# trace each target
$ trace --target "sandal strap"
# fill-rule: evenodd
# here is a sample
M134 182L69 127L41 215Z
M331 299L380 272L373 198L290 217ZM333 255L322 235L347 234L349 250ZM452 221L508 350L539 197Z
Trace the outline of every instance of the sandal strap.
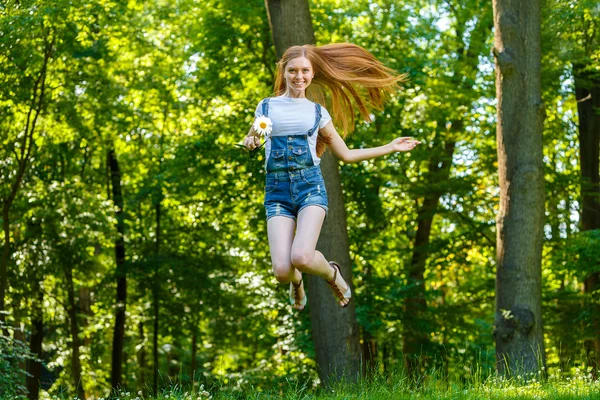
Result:
M294 289L293 291L295 304L300 305L302 302L302 298L300 298L299 289L301 286L303 282L303 279L301 279L297 284L292 282L292 285Z
M337 274L339 270L339 266L335 263L333 262L329 262L330 266L334 269L334 275L332 279L327 281L326 281L332 289L333 290L335 295L338 299L338 300L343 301L345 298L340 288L336 283Z

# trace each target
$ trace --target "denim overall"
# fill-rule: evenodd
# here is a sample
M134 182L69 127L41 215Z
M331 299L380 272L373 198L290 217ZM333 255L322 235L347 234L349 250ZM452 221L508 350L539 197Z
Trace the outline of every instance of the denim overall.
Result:
M319 165L315 165L309 147L308 138L317 133L321 116L321 106L315 103L315 122L313 126L308 132L291 135L279 136L270 136L271 146L266 166L265 205L267 216L267 220L274 216L284 216L295 220L299 212L307 206L319 206L327 212L328 208L327 194ZM268 106L269 98L262 102L262 114L268 118Z

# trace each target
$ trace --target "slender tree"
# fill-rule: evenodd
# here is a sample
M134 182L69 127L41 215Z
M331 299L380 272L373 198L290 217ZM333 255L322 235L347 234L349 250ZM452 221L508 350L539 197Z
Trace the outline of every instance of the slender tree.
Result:
M46 95L48 68L54 54L54 46L56 38L41 20L42 29L45 33L43 40L43 46L42 63L38 72L31 77L32 82L26 86L31 87L29 96L30 100L24 126L21 134L13 145L15 158L16 171L5 174L3 170L3 186L0 199L2 207L3 239L3 248L0 260L0 311L6 311L5 299L8 288L8 266L11 256L10 215L11 208L19 191L32 157L35 146L35 133L40 116L43 110ZM0 313L0 322L3 322L5 317L4 313Z
M107 160L109 168L111 181L113 201L116 209L115 214L117 222L117 237L115 241L116 269L116 278L117 284L115 325L113 335L112 362L111 377L111 388L118 389L121 384L123 369L123 355L125 331L125 325L127 290L127 283L125 267L125 262L124 219L123 210L124 204L121 187L121 172L114 148L111 147L107 153Z
M359 377L360 357L359 333L353 301L344 309L340 309L330 292L326 282L310 275L307 280L313 337L320 377L324 384L328 385L343 378L355 380ZM341 185L338 161L330 152L325 152L321 164L329 200L329 213L322 230L317 247L328 259L338 261L342 267L342 273L347 283L352 285L351 264L347 231L346 215ZM277 54L279 59L287 48L294 45L314 44L315 40L308 0L265 0Z
M43 308L44 296L44 292L41 286L44 278L43 264L32 268L32 290L33 298L30 312L31 316L31 323L30 348L31 353L41 358L42 354L42 345L44 337L44 312ZM26 385L28 393L29 400L35 400L39 399L40 383L42 368L42 363L38 360L29 360L27 364L27 374Z
M67 310L69 317L69 321L71 337L71 348L72 352L71 365L72 376L75 389L77 394L80 399L87 399L85 392L82 379L82 370L80 356L80 347L81 345L79 337L80 328L78 321L78 307L75 296L75 288L73 278L73 268L68 261L63 265L65 276L68 301Z
M500 190L500 203L497 218L497 261L495 327L494 334L496 343L497 365L499 372L505 375L513 373L537 373L545 361L541 307L541 256L544 220L544 186L542 140L542 133L545 110L541 99L540 68L541 58L540 41L541 19L541 4L539 0L524 2L516 0L493 0L495 34L493 51L496 64L497 128L498 167Z

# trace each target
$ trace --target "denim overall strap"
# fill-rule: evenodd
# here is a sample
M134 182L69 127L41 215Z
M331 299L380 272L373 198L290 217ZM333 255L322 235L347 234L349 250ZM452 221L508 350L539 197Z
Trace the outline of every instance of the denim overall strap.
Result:
M270 98L265 98L262 103L262 115L266 117L268 117L268 105Z
M284 136L270 136L270 152L266 166L267 173L301 170L315 166L310 147L308 137L310 137L318 130L321 117L321 106L315 102L315 122L311 129L305 134L300 134ZM263 101L262 108L263 115L267 116L268 110L268 98Z
M321 118L321 105L317 103L315 103L315 112L316 118L315 122L313 126L308 132L308 136L311 137L317 129L318 129Z

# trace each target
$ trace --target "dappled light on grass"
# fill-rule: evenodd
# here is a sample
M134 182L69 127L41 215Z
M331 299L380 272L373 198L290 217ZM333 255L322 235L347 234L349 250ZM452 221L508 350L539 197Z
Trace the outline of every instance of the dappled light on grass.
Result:
M156 397L144 392L135 392L120 391L111 397L102 397L94 400L180 400L233 399L255 400L262 399L347 400L353 399L364 400L425 399L435 400L452 399L476 400L483 399L546 399L551 400L574 399L600 399L600 380L594 380L591 374L576 370L573 376L567 377L551 373L546 380L541 382L532 376L526 380L523 376L507 379L494 375L487 378L476 377L469 382L463 380L444 377L437 369L412 378L401 371L387 375L380 375L352 384L342 382L329 389L317 388L312 384L289 381L277 390L263 391L249 384L240 384L233 382L196 386L191 390L180 385L175 385L160 391ZM61 400L72 399L71 397L48 396L43 399Z

